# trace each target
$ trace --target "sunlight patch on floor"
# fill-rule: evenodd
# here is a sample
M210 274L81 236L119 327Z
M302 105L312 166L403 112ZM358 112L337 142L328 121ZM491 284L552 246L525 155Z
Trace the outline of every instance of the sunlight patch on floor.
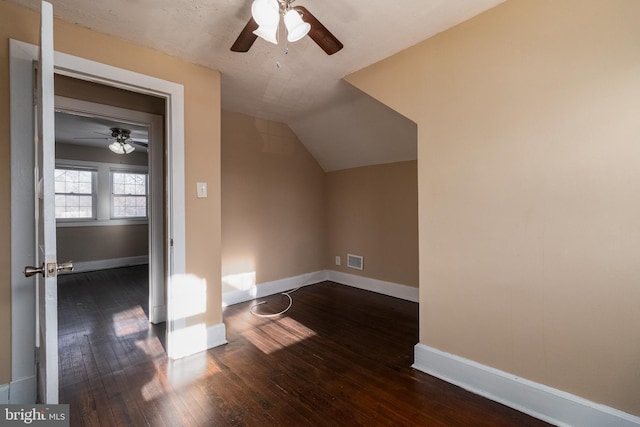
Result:
M142 387L140 391L141 395L145 402L152 401L163 396L165 392L164 387L157 374L153 378Z
M163 363L161 367L157 365L156 373L153 378L142 387L140 392L144 400L148 402L157 399L161 398L168 392L183 389L201 381L214 375L220 370L216 364L209 360L206 351L177 360L170 361L166 364Z
M147 318L142 308L139 305L132 308L113 314L112 319L113 328L116 336L121 337L136 334L147 331L149 327L148 323L140 320Z
M161 357L165 357L165 351L160 340L156 337L151 337L136 341L135 345L151 358L154 360Z
M243 336L257 348L265 354L270 354L300 342L316 335L316 332L310 329L293 319L288 317L282 318L268 322L263 325L252 328L242 333Z

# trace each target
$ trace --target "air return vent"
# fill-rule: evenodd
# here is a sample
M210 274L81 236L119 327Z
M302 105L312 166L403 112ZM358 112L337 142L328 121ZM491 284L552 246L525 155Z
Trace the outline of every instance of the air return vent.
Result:
M358 255L348 254L347 255L347 266L354 269L363 270L363 257Z

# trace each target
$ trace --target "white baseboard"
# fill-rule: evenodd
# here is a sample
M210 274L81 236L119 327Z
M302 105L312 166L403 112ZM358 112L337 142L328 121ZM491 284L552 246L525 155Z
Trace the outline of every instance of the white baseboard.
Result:
M227 343L226 336L226 328L223 322L207 327L201 323L190 326L185 325L184 318L176 322L182 325L175 325L176 329L171 332L172 338L169 342L168 354L170 358L176 360L196 354Z
M11 404L27 404L34 403L36 399L36 375L31 375L33 376L26 377L11 381L10 385L9 402Z
M226 335L226 328L224 323L220 323L207 328L207 349L209 349L226 344L227 344Z
M164 305L156 306L151 308L151 323L156 324L164 322L167 320L167 309L166 304L162 304Z
M283 292L300 287L325 281L332 281L344 285L366 290L401 299L414 302L418 302L419 298L419 292L418 288L408 286L341 272L330 270L322 270L314 272L255 285L249 289L226 292L222 294L223 307Z
M327 280L326 270L319 271L273 281L260 284L254 285L249 289L232 291L223 293L222 298L222 303L223 307L272 295Z
M9 392L10 388L8 384L3 384L1 385L0 386L0 404L5 405L5 404L9 404Z
M370 278L332 270L327 270L327 280L361 289L370 291L397 298L413 302L419 302L419 292L418 288Z
M149 262L148 256L137 256L131 257L116 258L100 260L80 262L74 262L74 270L71 272L61 274L69 274L78 273L101 270L122 267L146 264Z
M0 404L33 404L36 400L36 376L31 376L15 380L14 380L7 384L0 385Z
M635 416L604 405L598 404L568 393L537 383L516 376L422 344L416 344L414 353L415 361L413 367L448 382L537 418L559 426L602 427L640 427L640 417Z

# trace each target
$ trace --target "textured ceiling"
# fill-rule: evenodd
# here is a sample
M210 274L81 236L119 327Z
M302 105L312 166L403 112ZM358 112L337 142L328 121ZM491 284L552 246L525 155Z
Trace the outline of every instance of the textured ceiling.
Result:
M400 3L377 0L298 0L295 4L304 6L344 44L344 49L329 57L308 36L295 43L282 42L276 46L258 38L248 53L230 52L230 47L250 17L251 0L104 0L99 2L82 0L53 0L54 14L58 18L125 39L219 71L222 75L222 109L287 123L326 171L416 158L416 129L413 123L344 82L342 77L387 57L497 5L505 0L406 0ZM39 7L38 0L10 0L34 9ZM281 32L279 40L287 39Z

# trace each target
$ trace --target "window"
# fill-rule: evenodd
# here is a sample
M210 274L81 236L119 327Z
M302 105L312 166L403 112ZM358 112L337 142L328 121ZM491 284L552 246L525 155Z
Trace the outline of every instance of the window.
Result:
M149 211L149 180L148 169L143 165L120 164L82 160L58 159L56 163L55 177L56 207L57 227L113 226L148 223Z
M147 218L147 201L148 175L143 173L119 172L111 171L112 214L112 218Z
M94 170L65 168L56 168L54 181L55 189L55 213L56 219L93 219L96 217L95 212L95 177L96 173Z

